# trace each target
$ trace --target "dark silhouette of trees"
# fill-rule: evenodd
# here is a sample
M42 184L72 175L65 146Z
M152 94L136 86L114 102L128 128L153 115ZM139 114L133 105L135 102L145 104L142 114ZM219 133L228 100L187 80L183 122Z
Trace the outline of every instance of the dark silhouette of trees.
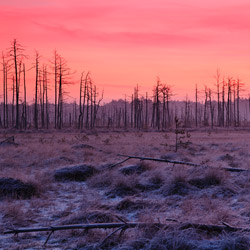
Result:
M171 86L157 79L151 95L147 91L144 96L137 84L131 96L125 95L125 98L102 105L103 93L99 93L98 88L89 73L81 73L79 91L74 102L68 103L67 85L72 84L72 73L65 59L55 51L53 57L52 70L43 62L37 51L35 55L35 62L32 68L28 69L23 47L14 39L6 53L2 52L1 68L2 72L0 76L2 79L0 96L2 100L0 104L0 127L7 128L12 127L17 129L40 128L50 128L61 129L65 127L75 128L80 130L101 127L112 129L151 130L166 130L175 128L177 119L179 128L198 127L202 126L209 127L232 127L247 126L250 119L250 101L241 97L243 92L243 83L238 79L222 77L218 69L215 76L215 88L205 86L203 96L198 90L198 85L195 86L195 100L191 101L188 97L181 101L173 100L173 90ZM35 85L33 102L29 102L28 86L31 86L29 72L33 74ZM50 92L54 95L53 102L49 101ZM52 81L51 90L49 87L49 77Z
M9 54L13 61L14 67L14 77L13 96L15 90L15 98L16 104L15 102L16 116L15 126L18 130L20 121L19 120L20 115L19 114L19 93L20 81L20 77L22 61L26 56L24 54L24 50L22 46L18 43L16 39L14 39L9 50Z
M36 50L35 65L35 75L36 73L35 78L35 95L34 112L34 120L35 128L38 129L38 86L40 79L40 74L39 70L40 72L39 65L39 59L40 57L38 52Z

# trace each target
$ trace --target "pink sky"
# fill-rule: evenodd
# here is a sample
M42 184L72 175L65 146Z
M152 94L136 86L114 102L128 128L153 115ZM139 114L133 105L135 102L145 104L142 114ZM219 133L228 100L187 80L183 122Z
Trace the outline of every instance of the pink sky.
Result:
M131 94L134 86L138 84L143 95L147 90L150 94L157 77L173 86L175 98L181 99L187 94L192 99L196 82L201 90L204 84L211 86L215 83L213 78L218 68L224 76L239 77L245 83L247 89L250 78L250 0L211 0L206 2L198 0L129 0L125 1L115 0L94 0L90 1L82 0L35 0L0 0L0 22L1 32L0 46L1 50L8 48L15 37L24 46L29 57L29 63L34 62L34 49L38 50L46 63L52 56L55 48L67 60L70 67L76 71L74 78L78 81L82 71L90 71L94 81L100 90L104 88L106 100L123 98L125 94ZM78 83L71 88L71 96L78 98ZM31 95L34 88L34 83L30 82L29 90ZM245 95L249 95L246 90Z

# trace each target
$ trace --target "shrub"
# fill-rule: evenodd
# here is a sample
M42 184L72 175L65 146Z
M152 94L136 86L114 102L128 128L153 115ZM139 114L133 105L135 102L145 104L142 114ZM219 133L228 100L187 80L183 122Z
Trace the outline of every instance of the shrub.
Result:
M54 176L55 180L58 181L84 181L88 178L94 175L97 171L94 167L83 164L81 165L79 165L63 168L55 171Z
M37 190L36 186L30 183L25 183L17 179L9 178L0 178L0 199L1 197L6 198L6 197L15 198L24 198L22 199L30 198L34 195L37 194Z
M222 182L222 178L221 174L217 171L213 170L210 170L210 171L206 173L204 178L197 178L190 180L189 181L190 184L199 188L202 189L212 186L216 185L220 185Z

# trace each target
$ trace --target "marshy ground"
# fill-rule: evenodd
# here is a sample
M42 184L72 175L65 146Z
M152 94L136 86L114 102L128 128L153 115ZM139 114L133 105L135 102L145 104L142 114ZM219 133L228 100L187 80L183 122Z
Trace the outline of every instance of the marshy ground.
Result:
M175 132L143 132L103 131L89 132L67 131L62 132L52 131L28 132L1 131L0 142L13 135L16 144L0 144L0 249L44 249L43 245L49 233L44 232L19 234L18 236L4 235L3 232L8 228L33 227L93 223L119 222L119 218L131 222L171 223L172 227L167 229L146 227L126 230L122 236L115 234L102 244L101 243L113 230L94 229L87 232L79 230L56 231L46 245L46 249L170 249L205 250L249 249L250 239L249 233L243 232L229 233L225 232L219 233L207 232L194 229L178 230L178 224L189 222L194 223L222 225L225 223L236 228L249 228L250 216L250 172L227 172L224 168L239 168L250 170L250 132L246 130L216 130L211 131L199 130L190 131L188 138L184 138L175 153ZM123 160L118 154L176 160L201 164L198 167L132 159L111 169L107 167ZM19 180L32 186L32 193L23 195L13 190L7 193L9 186L1 185L1 182ZM83 165L79 170L79 164Z

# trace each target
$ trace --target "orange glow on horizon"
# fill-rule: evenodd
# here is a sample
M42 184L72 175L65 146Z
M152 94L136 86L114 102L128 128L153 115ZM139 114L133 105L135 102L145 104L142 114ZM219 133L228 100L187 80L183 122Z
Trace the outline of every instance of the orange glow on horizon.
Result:
M131 95L137 83L143 96L147 91L150 96L158 75L163 82L173 85L174 99L183 99L187 94L192 100L194 96L195 83L202 91L204 84L214 88L216 70L220 69L221 75L226 77L231 76L235 78L239 77L247 90L250 77L250 35L249 31L250 23L250 3L246 0L215 1L203 2L195 0L180 1L166 0L146 1L133 0L124 1L116 0L109 0L105 1L95 0L91 1L69 0L36 1L28 0L21 1L15 0L2 0L0 4L0 16L1 36L0 47L3 51L10 46L11 41L15 38L24 46L25 52L30 58L26 61L30 66L35 60L35 48L42 55L41 62L49 64L49 60L53 58L53 53L55 49L66 59L70 68L76 72L72 78L76 85L71 85L69 89L70 93L69 102L78 98L80 76L82 71L90 71L92 77L100 92L104 89L105 102ZM34 88L34 71L30 71L28 75L28 98L32 101ZM51 79L51 88L53 91L53 79ZM53 101L52 94L49 101Z

